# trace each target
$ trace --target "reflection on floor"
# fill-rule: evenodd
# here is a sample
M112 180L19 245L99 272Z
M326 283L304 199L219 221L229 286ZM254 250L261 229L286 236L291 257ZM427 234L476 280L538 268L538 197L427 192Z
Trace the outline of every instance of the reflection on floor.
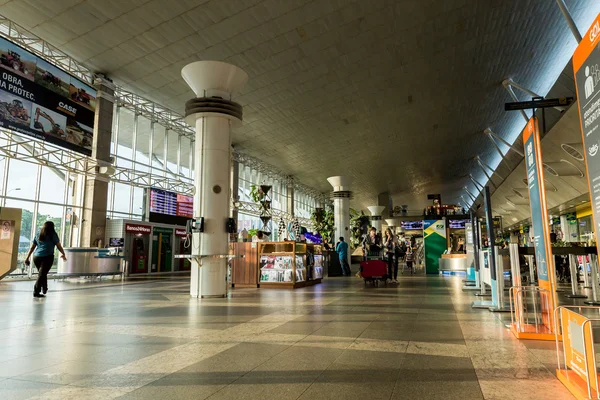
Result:
M570 394L554 376L555 360L554 343L518 342L505 328L497 314L471 308L472 295L461 292L461 278L406 276L394 287L366 288L358 278L332 278L317 286L295 290L255 289L236 289L228 299L195 300L188 297L188 280L179 278L154 280L125 285L111 281L93 285L53 281L47 299L32 299L30 282L0 283L0 399L244 399L571 399Z

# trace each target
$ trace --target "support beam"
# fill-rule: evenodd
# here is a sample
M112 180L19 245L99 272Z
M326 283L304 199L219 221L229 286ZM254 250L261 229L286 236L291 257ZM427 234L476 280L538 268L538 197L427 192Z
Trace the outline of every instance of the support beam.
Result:
M496 142L491 134L487 133L487 130L483 131L491 142L492 142L493 146L497 152L501 157L501 159L506 168L509 170L509 175L512 171L512 170L500 148ZM509 150L512 148L510 146Z
M520 100L516 95L512 87L511 81L507 79L502 82L502 83L505 88L508 92L511 97L515 102L519 102ZM518 110L522 113L521 114L527 123L528 122L530 118L524 110Z
M83 212L81 227L81 246L86 247L98 246L105 237L108 191L108 179L98 179L97 174L87 175L87 182L85 182ZM114 97L115 85L110 80L97 78L94 84L98 91L95 115L92 156L99 164L111 165L111 140L113 119Z
M480 168L488 179L489 182L493 185L496 190L497 188L497 187L493 181L490 174L488 172L484 166L481 162L478 156L476 156L475 159ZM492 172L493 174L493 169Z
M482 185L474 179L474 177L470 174L469 173L469 177L471 181L475 184L475 186L482 190L483 190L484 186Z
M563 0L557 0L557 3L571 31L578 43L582 42L582 36L577 27L566 5Z
M477 197L472 194L468 189L467 186L464 186L464 189L465 191L469 196L472 200L474 202L476 202Z
M489 128L487 128L483 131L493 140L497 139L507 146L513 151L520 155L522 157L524 157L524 153L519 150L510 144L505 140L494 132Z
M475 159L478 164L484 173L488 178L492 184L497 190L497 187L490 177L492 176L488 174L488 171L490 171L492 175L495 174L502 180L506 179L495 170L485 163L483 162L479 156L476 156Z

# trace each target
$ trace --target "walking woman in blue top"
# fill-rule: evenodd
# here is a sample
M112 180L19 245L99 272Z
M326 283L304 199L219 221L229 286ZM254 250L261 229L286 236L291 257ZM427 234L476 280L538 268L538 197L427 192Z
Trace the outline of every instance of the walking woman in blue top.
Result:
M66 257L62 246L56 233L54 223L50 221L46 221L39 233L34 239L26 258L25 263L28 267L30 264L30 257L33 252L33 260L34 264L38 270L38 278L34 287L33 297L44 297L48 290L47 280L47 276L54 262L54 256L55 246L59 250L62 259L66 261ZM44 292L41 295L40 291Z

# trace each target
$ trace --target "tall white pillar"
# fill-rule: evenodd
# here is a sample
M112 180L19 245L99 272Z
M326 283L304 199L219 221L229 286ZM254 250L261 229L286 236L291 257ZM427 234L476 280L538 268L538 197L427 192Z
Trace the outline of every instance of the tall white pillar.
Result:
M387 207L383 206L369 206L368 209L371 213L371 226L372 226L377 229L377 233L383 236L383 233L381 232L382 226L382 214L383 210Z
M350 233L349 220L350 216L349 203L352 193L349 188L352 179L342 176L334 176L327 179L333 188L332 196L334 204L334 214L335 234L334 243L338 241L340 237L343 237L346 243L350 244ZM350 250L348 253L348 262L350 265Z
M222 297L227 295L227 258L221 258L228 254L228 234L226 230L226 223L230 213L230 193L231 137L230 130L233 123L240 123L242 119L242 107L231 100L231 94L243 88L248 78L247 74L237 66L215 61L199 61L186 65L182 70L182 77L197 96L186 103L186 122L196 129L194 157L195 155L195 171L194 219L204 218L204 229L202 233L194 231L192 239L192 255L203 257L194 259L191 278L190 293L192 297Z

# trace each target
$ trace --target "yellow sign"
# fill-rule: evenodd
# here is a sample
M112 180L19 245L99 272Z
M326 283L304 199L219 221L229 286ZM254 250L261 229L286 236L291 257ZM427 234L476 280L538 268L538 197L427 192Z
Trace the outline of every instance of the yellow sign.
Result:
M584 323L590 319L567 308L560 308L561 324L563 335L563 347L565 355L566 366L582 378L594 391L598 390L597 386L596 373L592 332L592 327L590 322ZM587 354L587 369L586 366L586 352Z

